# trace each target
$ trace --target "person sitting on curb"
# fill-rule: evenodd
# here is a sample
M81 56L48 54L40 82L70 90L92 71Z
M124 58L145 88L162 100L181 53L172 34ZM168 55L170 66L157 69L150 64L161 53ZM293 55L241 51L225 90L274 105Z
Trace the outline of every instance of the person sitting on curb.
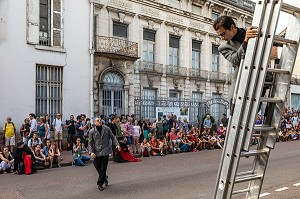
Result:
M33 153L35 158L34 165L36 168L37 169L44 169L46 164L46 157L43 153L41 149L41 145L39 144L35 146L34 149L34 153Z
M21 174L25 173L27 175L36 172L35 167L34 169L33 161L35 161L35 158L31 149L26 145L25 146L23 141L19 141L17 144L17 148L15 149L13 153L14 161L14 173L17 174Z
M151 157L151 146L149 142L148 143L147 139L144 139L142 143L141 144L141 158L143 158L145 154L146 152L148 156Z
M12 155L9 151L9 148L7 146L3 146L2 149L2 153L0 150L0 172L6 173L8 172L12 172L12 171L14 167L14 159Z
M54 142L52 142L50 147L49 154L53 159L53 162L57 162L57 166L60 167L61 167L60 163L61 159L61 156L60 151ZM48 168L52 168L52 166L53 166L51 162L50 163L50 167Z
M81 139L79 136L76 140L76 144L73 144L73 161L74 165L80 166L84 166L85 162L90 160L90 157L88 156L83 156L82 153L82 148L83 150L82 146Z

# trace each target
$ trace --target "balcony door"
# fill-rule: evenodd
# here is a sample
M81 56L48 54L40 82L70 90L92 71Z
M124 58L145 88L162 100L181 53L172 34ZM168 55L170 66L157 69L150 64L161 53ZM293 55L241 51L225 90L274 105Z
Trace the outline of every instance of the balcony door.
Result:
M107 116L114 114L119 116L124 113L124 80L122 76L117 73L113 72L108 72L110 73L105 74L103 80L103 101L102 106L103 104L103 114Z

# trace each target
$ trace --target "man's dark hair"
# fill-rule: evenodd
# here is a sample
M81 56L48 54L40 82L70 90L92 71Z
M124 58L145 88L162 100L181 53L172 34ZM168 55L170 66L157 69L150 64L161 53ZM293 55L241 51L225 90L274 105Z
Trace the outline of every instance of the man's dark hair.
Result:
M236 25L234 21L231 17L227 16L221 16L219 17L214 21L213 26L214 30L217 30L221 28L222 27L227 30L229 30L231 27L233 23L234 27L236 27Z
M29 116L33 116L31 117L36 118L36 115L34 113L30 113Z
M77 121L81 119L81 115L78 115L77 117Z

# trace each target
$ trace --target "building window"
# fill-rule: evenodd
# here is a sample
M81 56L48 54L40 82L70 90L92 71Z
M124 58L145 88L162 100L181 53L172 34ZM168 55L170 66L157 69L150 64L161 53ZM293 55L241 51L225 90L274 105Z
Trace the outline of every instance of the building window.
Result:
M62 47L62 0L40 0L39 3L39 45L48 46L58 46Z
M180 9L180 0L169 0L169 5L176 8Z
M291 96L291 107L295 109L296 110L298 110L300 107L300 94L298 94L292 93Z
M127 35L128 30L127 32L128 28L128 25L123 23L117 22L113 22L113 35L114 37L118 37L127 38L128 34Z
M198 70L200 70L200 60L201 46L201 42L196 40L192 40L192 68Z
M193 4L192 7L192 12L197 15L201 15L202 13L202 8L199 6Z
M50 5L48 0L40 0L40 5L39 28L39 45L48 46L52 45L51 44L50 39L50 28L49 24L50 14Z
M222 104L216 103L217 104L212 104L211 107L211 112L215 119L216 123L221 120L222 115L225 111L224 106ZM221 95L219 94L214 94L213 93L212 98L215 99L221 98ZM221 109L222 108L224 109Z
M154 55L155 37L155 31L150 30L148 29L144 29L143 32L143 57L142 55L143 61L154 63Z
M200 111L200 104L202 100L202 93L198 92L192 92L192 97L191 102L193 106L191 106L190 111L189 122L195 124L199 123L198 122L198 115L202 116L201 115L199 109Z
M219 72L219 57L218 46L216 45L212 45L212 71L215 72Z
M103 107L103 114L107 116L112 115L110 114L120 115L124 113L124 80L122 76L117 73L113 72L108 72L110 73L105 74L102 81L103 85L103 99L102 103Z
M216 20L220 15L220 14L216 12L212 12L211 18L213 19L211 20Z
M174 91L170 90L169 93L169 97L171 101L180 101L180 92L178 91Z
M37 65L36 72L36 111L35 111L37 115L44 115L48 114L50 116L51 120L52 121L57 113L62 113L62 96L63 72L63 68L54 66Z
M176 36L172 35L170 35L169 38L169 65L178 66L179 64L179 40L180 38Z
M146 103L148 104L146 106L141 106L142 112L142 117L145 118L149 118L151 122L152 120L152 119L156 117L155 114L155 110L156 108L154 103ZM143 89L143 100L145 101L152 102L150 101L154 102L155 99L156 101L156 90L152 89Z

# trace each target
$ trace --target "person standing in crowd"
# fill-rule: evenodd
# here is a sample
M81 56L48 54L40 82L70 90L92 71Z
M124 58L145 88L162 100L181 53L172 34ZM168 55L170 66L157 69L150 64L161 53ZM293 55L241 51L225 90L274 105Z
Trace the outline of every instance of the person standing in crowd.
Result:
M204 128L209 129L213 128L212 127L212 122L210 118L210 115L207 115L206 118L205 118L203 123L204 127Z
M227 128L228 123L228 119L226 115L227 114L223 114L222 116L221 123L225 129L226 128Z
M77 116L77 121L75 125L75 135L76 137L80 137L82 141L84 134L84 130L88 128L89 122L87 124L83 125L82 121L83 117L80 115Z
M130 117L129 116L127 122L124 126L124 131L123 129L124 135L126 138L126 143L130 149L132 145L132 138L134 130L133 127L132 122L132 118Z
M162 123L163 129L163 135L165 136L168 131L169 128L167 120L166 115L163 115L163 119Z
M66 123L65 128L68 128L68 134L67 143L68 141L67 146L67 150L69 151L71 150L71 146L75 143L75 123L74 116L72 115L70 115L70 120L66 120Z
M111 117L111 121L112 122L108 123L107 127L108 125L114 135L116 136L117 130L116 120L117 120L115 115L112 115Z
M148 140L149 138L150 130L150 126L151 126L150 122L148 118L146 118L142 128L144 137L144 139Z
M138 120L136 120L134 121L133 130L134 128L133 135L133 154L138 154L138 144L141 133L141 129L138 123Z
M44 147L45 145L45 141L47 137L48 130L48 126L44 123L44 118L42 117L40 118L39 119L39 124L38 131L40 140L41 138L42 144Z
M33 134L33 133L38 131L38 124L36 120L36 115L34 113L30 113L29 115L30 121L30 132L29 137L32 138Z
M4 124L3 129L5 140L5 146L10 147L10 151L13 151L13 149L15 145L16 130L16 126L15 125L12 121L11 117L7 117L7 122Z
M64 124L61 118L61 114L59 113L57 113L56 116L57 117L53 120L52 125L54 132L54 139L56 143L56 145L60 151L62 151L62 147L61 145L63 137L63 132Z
M102 121L98 116L94 121L94 128L91 129L89 136L89 152L92 159L94 159L94 165L99 175L97 182L98 188L101 191L105 190L104 189L104 182L107 187L108 183L108 178L106 174L107 167L108 163L109 154L112 154L112 150L111 141L120 152L121 149L118 142L116 138L111 131L109 127L102 125Z
M27 146L30 132L30 122L29 118L27 118L24 120L24 124L22 124L20 129L20 133L23 139L24 144L26 144Z
M47 125L48 132L46 132L46 139L49 140L50 140L51 136L51 135L50 120L49 115L45 115L45 125Z

